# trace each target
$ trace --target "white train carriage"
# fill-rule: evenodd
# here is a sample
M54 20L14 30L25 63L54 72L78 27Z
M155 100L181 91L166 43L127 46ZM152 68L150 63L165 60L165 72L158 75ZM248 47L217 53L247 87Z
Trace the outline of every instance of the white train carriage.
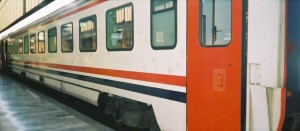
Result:
M95 1L83 4L80 8L67 10L68 13L62 14L51 14L55 17L45 19L40 22L34 23L17 34L8 38L8 47L10 58L10 66L14 72L45 84L55 89L82 99L95 105L99 105L99 99L102 92L113 95L145 103L153 107L157 121L161 129L172 130L184 130L186 127L186 83L185 79L186 75L186 36L167 36L159 35L163 41L166 36L172 43L168 45L151 44L150 29L150 17L151 13L149 2L141 1ZM180 1L176 2L170 1L168 10L174 10L171 17L175 17L175 11L178 19L186 19L186 6L180 6L175 10L175 4L185 5L187 1ZM186 25L186 21L176 21L177 26L176 30L180 32L186 32L186 26L178 26L181 25ZM163 25L156 23L157 28ZM176 25L174 21L171 27ZM167 126L171 124L177 126ZM161 19L156 17L152 19ZM160 12L165 13L162 9Z
M286 6L287 0L267 0L259 1L237 0L107 0L96 0L94 1L77 1L5 37L2 45L6 45L4 49L6 70L10 70L22 76L39 82L57 90L79 98L102 108L107 115L124 124L129 126L154 130L178 131L191 130L282 130L285 114L285 70Z

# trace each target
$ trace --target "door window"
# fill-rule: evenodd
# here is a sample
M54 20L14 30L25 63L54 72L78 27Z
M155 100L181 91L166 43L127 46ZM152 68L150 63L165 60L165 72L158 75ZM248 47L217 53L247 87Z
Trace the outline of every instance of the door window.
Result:
M231 9L232 5L231 4L231 0L200 0L200 30L200 42L202 46L224 46L229 44L231 40Z

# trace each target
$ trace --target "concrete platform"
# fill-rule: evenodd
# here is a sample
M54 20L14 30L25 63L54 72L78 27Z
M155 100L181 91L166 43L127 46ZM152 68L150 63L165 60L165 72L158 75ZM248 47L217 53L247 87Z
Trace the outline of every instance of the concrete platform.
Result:
M30 88L25 85L14 80L0 73L0 131L12 131L23 130L34 131L39 130L43 131L47 130L56 131L70 130L75 131L112 131L112 129L103 125L98 122L93 120L68 107Z

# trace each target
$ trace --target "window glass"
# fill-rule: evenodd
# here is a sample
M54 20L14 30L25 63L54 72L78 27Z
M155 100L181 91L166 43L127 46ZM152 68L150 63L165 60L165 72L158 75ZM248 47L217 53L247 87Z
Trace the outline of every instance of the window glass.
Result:
M10 42L9 44L10 48L8 49L10 49L9 51L12 55L14 53L13 46L13 42Z
M73 50L73 23L67 23L69 24L62 25L61 28L61 40L62 38L61 44L61 48L62 52L72 52Z
M11 45L11 51L14 55L15 51L16 53L15 48L15 42L12 42Z
M106 14L107 30L107 49L110 50L132 50L133 46L133 8L132 4L122 6L117 8L108 10Z
M14 48L15 54L18 54L18 49L19 51L18 45L18 41L14 41Z
M175 47L176 43L176 34L177 36L176 27L176 0L152 0L151 7L151 16L152 20L151 29L151 44L154 49L170 49Z
M19 54L23 54L23 39L19 39L18 41L19 45Z
M8 49L7 50L9 51L7 51L10 55L11 51L11 47L9 42L7 45L8 45Z
M48 50L50 53L57 52L57 31L56 27L53 28L48 30Z
M14 47L13 42L10 42L10 46L9 44L10 48L10 53L13 54L14 52Z
M44 53L45 51L45 35L44 30L43 32L39 32L38 35L38 52L40 53Z
M200 0L201 2L201 6L200 10L201 14L200 19L200 43L204 46L223 46L229 44L231 40L231 0Z
M33 35L31 35L30 38L30 51L31 53L35 53L36 51L36 38L35 34Z
M29 52L29 38L30 37L26 36L24 38L24 53L28 54Z
M80 35L80 43L79 48L80 46L80 51L85 52L96 51L97 47L97 43L96 26L96 15L92 15L94 16L85 17L87 18L80 19L80 29L79 27Z

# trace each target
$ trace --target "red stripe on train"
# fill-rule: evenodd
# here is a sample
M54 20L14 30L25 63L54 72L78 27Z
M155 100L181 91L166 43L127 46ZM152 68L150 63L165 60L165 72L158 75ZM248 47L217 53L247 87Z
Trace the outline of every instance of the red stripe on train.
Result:
M85 73L89 73L93 74L110 76L115 77L130 79L139 80L143 81L159 83L173 85L184 87L186 87L186 77L184 76L179 76L160 74L148 73L129 71L118 70L108 69L99 68L87 67L78 66L64 65L58 64L42 63L38 62L22 61L17 61L15 62L26 64L30 64L38 66L48 67L52 68L68 70L72 71L76 71Z

